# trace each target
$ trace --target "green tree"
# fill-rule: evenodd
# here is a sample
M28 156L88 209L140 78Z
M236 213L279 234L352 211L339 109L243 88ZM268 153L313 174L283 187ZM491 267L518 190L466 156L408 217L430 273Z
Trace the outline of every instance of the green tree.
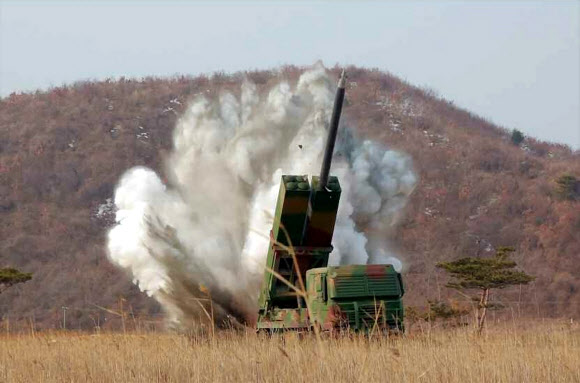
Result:
M513 129L512 133L511 138L513 144L518 146L523 142L524 138L524 134L520 131L516 129Z
M490 290L495 289L501 289L515 285L527 284L535 278L521 271L515 270L516 263L509 259L510 254L515 251L513 247L499 247L494 256L489 258L485 258L465 257L452 262L446 262L438 263L437 267L444 269L450 274L452 278L447 287L466 292L478 290L478 295L472 298L478 303L476 307L477 329L480 334L484 326L487 310L490 306L489 300Z
M0 293L12 286L19 283L24 283L32 278L32 273L25 273L13 268L2 268L0 271Z
M556 180L558 187L558 193L563 199L572 200L576 200L580 199L580 182L572 175L567 174L563 175Z

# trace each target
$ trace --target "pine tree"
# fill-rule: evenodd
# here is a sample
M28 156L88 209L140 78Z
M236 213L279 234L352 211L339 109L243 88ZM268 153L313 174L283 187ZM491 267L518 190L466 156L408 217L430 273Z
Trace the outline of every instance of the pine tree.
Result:
M451 275L452 279L446 286L461 291L479 290L478 296L473 299L478 302L476 310L477 324L478 331L480 334L484 326L487 310L490 306L489 301L490 290L495 289L501 289L515 285L527 284L535 278L521 271L515 270L516 264L514 261L508 259L511 253L516 250L512 247L501 247L497 249L495 256L488 258L481 258L467 257L451 262L446 262L438 263L437 267L444 269Z
M19 283L24 283L32 278L32 273L25 273L13 268L2 268L0 271L0 293L12 286Z
M512 132L512 134L511 139L513 144L519 146L524 140L524 136L522 132L516 129L515 128Z

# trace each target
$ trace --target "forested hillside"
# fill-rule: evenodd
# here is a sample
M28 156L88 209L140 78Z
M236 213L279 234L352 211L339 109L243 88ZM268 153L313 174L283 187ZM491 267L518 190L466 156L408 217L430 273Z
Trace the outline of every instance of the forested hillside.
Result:
M303 68L284 67L279 70L164 79L152 78L79 83L32 94L13 94L0 100L0 267L12 266L34 274L32 280L0 294L0 316L4 321L34 323L40 328L60 327L65 309L69 328L118 325L120 316L102 309L122 310L143 321L160 319L160 307L137 289L128 277L110 264L105 253L105 236L114 221L112 199L116 182L124 171L135 165L146 165L164 174L164 158L170 149L172 129L190 99L199 94L218 95L224 88L237 93L245 75L262 90L282 79L295 82ZM457 107L427 90L416 88L383 71L347 67L349 81L343 119L363 136L373 138L410 155L420 180L397 224L389 235L406 264L407 305L422 305L429 299L458 298L445 289L445 275L434 267L437 262L462 256L491 254L497 246L514 246L518 250L514 258L525 271L538 277L531 285L506 292L499 298L519 315L580 317L580 184L573 179L566 191L561 181L566 174L580 180L580 153L566 146L546 143L526 137L522 143L514 144L510 132Z

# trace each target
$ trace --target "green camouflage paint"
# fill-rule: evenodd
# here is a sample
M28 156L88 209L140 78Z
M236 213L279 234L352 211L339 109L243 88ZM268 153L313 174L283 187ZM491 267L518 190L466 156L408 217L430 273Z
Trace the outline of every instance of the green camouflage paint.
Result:
M402 299L404 291L400 274L395 271L392 265L356 265L327 267L336 220L341 192L340 184L336 177L328 177L345 93L346 78L343 71L338 84L321 170L320 177L312 177L312 183L308 182L307 176L287 175L282 176L280 189L271 233L265 273L259 299L258 330L311 330L313 326L330 331L343 328L366 331L378 327L384 329L402 329L403 310ZM300 279L305 283L305 292L297 294L296 289L302 291ZM273 271L284 279L286 284L271 272Z
M351 265L312 269L307 272L307 280L310 315L312 323L325 330L334 330L345 328L357 331L368 331L374 328L388 330L395 329L402 330L403 310L402 299L404 292L400 274L395 271L392 265Z
M307 302L270 272L266 271L260 294L258 324L258 330L310 330L314 325L327 332L346 328L357 331L368 331L374 328L402 330L403 309L402 298L404 291L401 275L395 271L392 265L356 265L327 267L329 254L332 250L331 243L341 190L337 177L330 177L329 182L330 187L323 191L316 190L317 176L311 185L306 183L304 176L283 176L275 215L266 267L276 272L297 288L301 289L294 259L286 247L290 244L306 288ZM286 228L291 241L287 241L282 227ZM298 189L296 180L303 183Z

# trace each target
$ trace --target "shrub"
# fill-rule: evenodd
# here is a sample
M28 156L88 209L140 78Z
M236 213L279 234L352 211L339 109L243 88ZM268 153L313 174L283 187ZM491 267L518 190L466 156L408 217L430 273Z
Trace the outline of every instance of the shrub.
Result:
M519 146L524 140L524 136L522 132L516 129L515 128L512 132L511 139L513 144Z
M563 175L556 180L558 187L557 191L560 197L567 200L580 200L580 181L573 176L568 174Z

